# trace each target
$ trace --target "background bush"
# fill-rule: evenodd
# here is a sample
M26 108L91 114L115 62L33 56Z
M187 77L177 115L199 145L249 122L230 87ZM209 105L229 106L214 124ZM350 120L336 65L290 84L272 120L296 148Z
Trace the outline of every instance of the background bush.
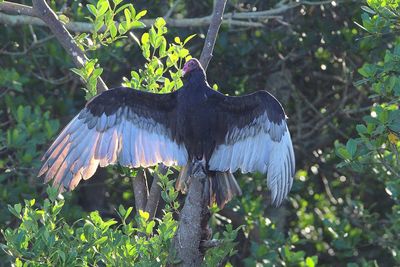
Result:
M282 17L268 21L264 28L237 28L227 25L222 26L208 71L209 82L225 94L238 95L262 89L270 90L285 106L295 147L297 171L292 191L284 206L277 209L268 205L269 195L263 175L237 175L244 195L234 200L222 211L213 211L211 223L215 237L223 240L224 246L210 250L205 262L212 267L218 263L236 266L333 266L394 266L400 264L400 208L399 203L400 185L399 148L400 44L397 35L399 12L398 1L369 0L367 4L359 2L338 2L305 4L289 10ZM36 178L41 156L60 129L83 107L85 100L94 94L93 84L84 90L77 75L69 70L75 66L47 28L22 26L0 28L0 184L0 226L2 230L0 264L63 265L121 265L135 263L143 266L164 264L174 258L169 252L170 242L177 225L176 215L183 198L174 191L172 179L177 176L175 172L162 179L164 204L155 220L149 220L148 215L131 209L134 204L131 182L134 172L116 167L100 170L92 180L82 182L75 192L64 194L65 200L60 198L40 180ZM140 11L147 10L147 17L163 16L173 3L169 1L138 1L133 3L136 13L131 15L134 38L117 38L123 33L119 32L108 41L100 36L90 36L97 42L87 43L87 36L79 36L80 43L101 66L98 71L109 86L128 85L153 90L172 90L180 86L180 78L175 74L188 54L198 57L203 44L206 27L166 28L161 19L154 26L155 35L149 29L140 29ZM70 20L83 21L89 15L96 24L101 22L96 13L77 1L51 1L53 10L61 10ZM173 18L206 16L212 9L212 1L180 1L175 8ZM267 10L276 4L269 1L230 1L226 10ZM82 78L95 80L92 72L88 69L76 71ZM169 79L159 82L158 59L163 61L162 75ZM185 43L185 39L193 34L197 35ZM168 67L167 59L176 61ZM34 42L33 36L43 42ZM165 53L161 48L166 41Z

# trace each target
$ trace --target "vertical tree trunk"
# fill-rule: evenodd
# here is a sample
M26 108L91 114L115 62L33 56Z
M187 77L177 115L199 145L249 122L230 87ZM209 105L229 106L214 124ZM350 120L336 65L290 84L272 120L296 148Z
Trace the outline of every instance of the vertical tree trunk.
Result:
M209 195L206 193L209 191L208 184L209 180L205 172L205 161L195 161L193 165L188 192L183 209L181 210L179 227L173 241L173 248L175 249L176 255L180 261L177 266L200 266L203 261L205 251L200 247L202 241L206 241L210 236L208 225L210 214L207 207ZM223 19L223 15L227 0L217 0L214 7L211 22L207 34L204 46L200 57L200 61L205 71L211 59L218 32Z
M188 192L183 209L181 210L179 227L175 236L173 244L177 258L181 261L176 265L181 266L200 266L203 261L203 254L200 250L200 244L205 235L204 234L205 229L208 225L209 213L207 206L207 197L204 189L208 178L201 167L201 171L191 174L191 180ZM204 164L197 162L193 164Z

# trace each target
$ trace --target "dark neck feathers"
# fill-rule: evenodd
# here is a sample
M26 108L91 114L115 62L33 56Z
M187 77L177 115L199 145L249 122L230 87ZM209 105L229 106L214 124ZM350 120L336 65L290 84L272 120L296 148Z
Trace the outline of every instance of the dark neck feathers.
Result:
M208 85L206 78L206 75L203 69L198 69L191 71L186 77L186 82L191 84L202 85L206 84Z

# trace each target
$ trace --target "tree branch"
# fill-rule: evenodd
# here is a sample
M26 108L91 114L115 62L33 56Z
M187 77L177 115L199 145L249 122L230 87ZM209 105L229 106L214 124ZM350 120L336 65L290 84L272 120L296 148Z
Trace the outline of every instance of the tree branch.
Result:
M173 247L175 250L177 258L180 260L178 266L200 266L203 261L203 254L201 250L201 243L204 236L203 231L204 218L207 218L207 224L209 217L205 216L208 211L207 202L204 189L208 178L204 171L205 161L197 161L193 163L193 171L191 175L188 193L186 197L184 205L180 213L180 217L179 226L173 241Z
M0 12L0 23L11 26L26 25L26 24L38 26L47 26L44 22L37 18L33 16L21 15L10 15ZM203 27L209 25L211 20L211 16L204 16L206 17L194 18L184 18L180 19L168 18L166 20L168 27L186 28L189 27ZM256 28L265 27L265 24L261 22L246 21L233 19L233 17L225 17L223 23L233 26L252 28ZM69 31L74 32L93 32L93 26L91 23L83 22L69 22L64 25ZM146 28L152 27L150 26L154 24L155 19L140 19L145 25ZM104 31L104 27L99 30L99 32ZM278 16L269 16L273 19ZM1 5L0 10L1 12Z
M180 221L179 226L173 241L173 246L176 251L178 258L182 261L178 264L181 266L200 266L203 261L205 246L201 245L212 236L208 226L208 222L210 217L210 213L207 206L209 195L207 194L209 185L209 179L205 172L205 160L192 163L193 165L188 192L185 202L180 214ZM220 26L222 22L223 14L227 0L217 0L207 34L206 40L201 55L200 61L206 71L211 58L215 42Z
M227 24L231 26L246 27L254 28L259 27L265 27L267 19L272 19L281 18L278 16L301 5L319 5L330 4L331 0L328 0L314 2L302 1L278 6L268 10L251 12L242 12L226 13L223 17L222 24ZM37 15L30 6L23 5L5 1L0 3L0 23L12 26L27 24L41 26L49 26L49 25L40 20ZM178 19L170 18L167 12L165 19L169 27L201 27L211 25L213 16L213 15L196 18L186 18ZM73 32L89 32L93 31L93 26L91 23L83 22L70 22L64 25L69 30ZM154 24L155 19L142 19L141 21L148 27ZM5 14L5 13L14 14L19 16ZM104 30L103 27L100 31Z
M86 56L83 51L79 48L71 35L61 22L58 19L57 15L51 9L48 5L45 0L32 0L33 7L31 11L29 8L23 8L18 4L20 12L32 12L44 22L50 29L57 39L67 52L72 58L75 65L79 68L83 67L86 61L88 60ZM99 76L97 84L97 89L98 93L102 92L108 89L106 85L103 80ZM1 3L1 8L4 8L4 3L8 9L10 6L7 2Z
M206 70L211 59L213 50L215 45L217 35L221 24L223 19L223 15L226 3L226 1L222 1L220 0L216 2L212 18L207 34L205 42L200 58L200 62L205 70Z
M138 170L136 177L132 177L132 184L134 193L135 205L136 212L139 212L139 210L145 210L148 195L149 195L147 186L143 170Z
M4 2L0 3L0 11L3 11L7 13L11 13L20 15L35 16L36 16L36 14L31 6L28 6L16 3L6 1L2 1Z

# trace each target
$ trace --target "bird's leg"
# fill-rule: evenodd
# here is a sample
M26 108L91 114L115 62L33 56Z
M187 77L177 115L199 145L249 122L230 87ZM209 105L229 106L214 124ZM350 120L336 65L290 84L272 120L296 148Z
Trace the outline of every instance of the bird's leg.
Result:
M200 181L204 180L206 176L206 171L205 167L206 161L204 157L202 160L194 159L192 160L191 164L183 167L187 169L183 169L178 180L177 187L180 190L184 193L187 193L192 177L199 180Z
M201 181L206 178L206 166L205 168L206 162L205 157L204 157L200 160L193 160L192 165L193 163L192 173L191 173L193 176Z

